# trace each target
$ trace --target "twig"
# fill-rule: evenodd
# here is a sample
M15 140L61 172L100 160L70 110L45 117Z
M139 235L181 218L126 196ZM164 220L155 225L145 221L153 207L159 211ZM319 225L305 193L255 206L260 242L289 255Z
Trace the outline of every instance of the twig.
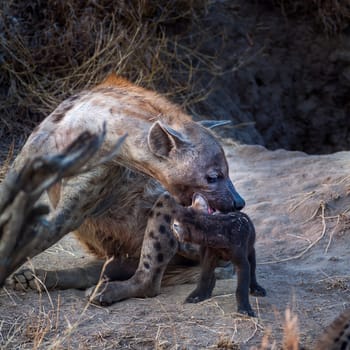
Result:
M325 212L325 205L322 201L320 205L321 209L321 215L320 215L322 222L322 231L320 235L316 240L306 247L306 248L296 255L274 261L270 261L258 263L261 265L271 264L285 262L298 259L300 258L316 245L320 240L322 240L325 235L326 231L326 224L324 212Z
M335 226L331 232L329 236L329 240L325 249L325 253L328 253L328 250L331 244L332 240L337 228L340 221L340 215L338 215L337 218L337 222L336 222Z

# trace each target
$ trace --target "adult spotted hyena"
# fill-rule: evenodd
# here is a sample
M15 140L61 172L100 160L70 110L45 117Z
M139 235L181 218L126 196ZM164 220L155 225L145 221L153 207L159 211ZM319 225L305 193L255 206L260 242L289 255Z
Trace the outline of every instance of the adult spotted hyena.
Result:
M172 235L170 228L170 217L165 216L165 224L152 231L146 229L148 216L157 198L166 189L183 205L190 205L193 193L197 192L205 196L211 208L224 212L243 209L244 201L236 191L229 177L228 166L222 147L208 128L194 121L178 107L152 91L137 86L115 75L111 75L104 82L90 90L81 92L62 102L32 133L14 163L12 170L17 171L33 157L60 152L83 131L99 133L106 122L107 135L101 148L91 160L91 165L109 152L121 135L129 134L117 156L106 164L100 165L83 174L64 179L49 190L48 197L52 209L49 215L50 235L44 237L33 251L33 256L46 249L69 232L74 231L79 240L98 258L95 263L80 268L52 272L40 270L36 271L48 288L88 288L97 283L103 263L108 258L114 257L107 266L104 273L107 280L95 297L95 303L108 304L127 298L153 296L159 293L160 284L165 268L178 251L179 245ZM32 287L32 277L29 271L24 270L17 273L13 279L23 286Z

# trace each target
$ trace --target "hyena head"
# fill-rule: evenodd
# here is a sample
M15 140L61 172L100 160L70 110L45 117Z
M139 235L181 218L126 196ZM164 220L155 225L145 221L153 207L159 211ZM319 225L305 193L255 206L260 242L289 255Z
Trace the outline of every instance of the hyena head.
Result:
M181 204L187 206L191 204L193 193L199 193L207 199L211 211L229 212L242 209L245 205L243 198L239 195L230 179L228 165L223 149L211 131L196 122L188 121L180 125L174 125L174 128L167 125L161 122L154 123L149 132L148 139L148 146L153 155L157 158L158 163L157 171L153 174L162 184L177 200Z

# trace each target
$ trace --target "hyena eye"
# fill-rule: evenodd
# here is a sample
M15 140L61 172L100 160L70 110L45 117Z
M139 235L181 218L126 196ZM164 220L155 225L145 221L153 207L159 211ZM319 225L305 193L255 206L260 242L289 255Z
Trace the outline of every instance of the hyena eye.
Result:
M208 184L212 184L217 182L219 180L223 178L223 175L220 173L211 173L206 176L206 181L207 179Z
M208 183L208 184L212 184L216 182L217 182L218 178L217 176L208 175L206 178Z

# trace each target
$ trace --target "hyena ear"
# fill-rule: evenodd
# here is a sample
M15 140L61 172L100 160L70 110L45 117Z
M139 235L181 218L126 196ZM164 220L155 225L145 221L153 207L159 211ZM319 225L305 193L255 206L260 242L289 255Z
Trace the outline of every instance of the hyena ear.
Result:
M208 213L209 211L209 205L207 200L205 197L198 193L194 193L193 197L192 198L192 208L193 208L198 211Z
M231 121L229 120L215 121L217 120L204 120L196 122L203 126L209 129L213 129L213 128L226 125L231 123Z
M175 149L179 149L190 145L190 144L181 133L162 123L158 121L151 126L149 131L148 138L148 145L152 153L159 157L168 158L171 151Z

